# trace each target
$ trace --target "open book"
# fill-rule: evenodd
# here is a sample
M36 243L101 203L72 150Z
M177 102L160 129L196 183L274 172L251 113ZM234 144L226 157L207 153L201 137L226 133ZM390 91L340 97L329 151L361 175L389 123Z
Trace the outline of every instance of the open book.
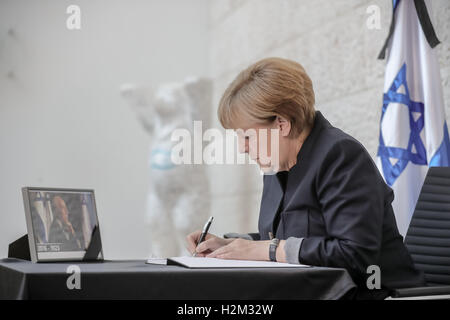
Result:
M167 259L167 265L178 265L183 266L189 268L232 268L287 268L310 267L307 265L282 263L278 262L264 261L236 260L232 260L212 258L200 257L194 257L187 256L183 257L173 257ZM158 261L151 261L155 259L149 259L147 263L153 264ZM158 264L164 264L162 263L155 263Z

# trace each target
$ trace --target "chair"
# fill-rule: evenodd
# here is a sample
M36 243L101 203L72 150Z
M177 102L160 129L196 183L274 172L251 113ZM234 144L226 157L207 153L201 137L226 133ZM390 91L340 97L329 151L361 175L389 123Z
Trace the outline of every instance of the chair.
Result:
M433 299L450 299L450 167L431 167L428 171L405 238L405 244L414 262L416 268L424 273L427 285L427 287L396 289L388 299L395 300L400 299L404 300Z

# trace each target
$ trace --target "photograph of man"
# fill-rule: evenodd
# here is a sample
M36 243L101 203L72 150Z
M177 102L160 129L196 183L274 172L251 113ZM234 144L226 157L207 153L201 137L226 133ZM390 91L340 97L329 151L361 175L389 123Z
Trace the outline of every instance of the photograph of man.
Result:
M60 251L71 251L82 250L81 242L77 235L73 226L69 219L69 211L67 208L66 202L61 198L63 197L57 195L53 197L52 202L54 218L52 223L50 227L49 238L49 243L56 243L61 244Z

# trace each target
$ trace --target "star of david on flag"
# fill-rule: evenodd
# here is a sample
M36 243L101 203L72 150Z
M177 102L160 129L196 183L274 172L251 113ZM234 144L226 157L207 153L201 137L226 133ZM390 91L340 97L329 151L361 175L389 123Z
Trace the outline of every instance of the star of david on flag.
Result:
M387 109L391 103L400 103L406 106L409 112L409 119L410 133L407 148L391 147L385 145L382 133L380 131L378 154L381 160L386 181L391 187L397 178L404 170L409 162L420 165L427 165L426 152L420 133L424 127L424 103L411 100L406 79L406 64L404 64L397 75L387 93L384 94L383 105L381 120L382 121ZM406 93L397 92L402 85ZM395 165L391 163L390 159L396 159Z
M387 60L383 101L380 124L379 146L377 156L377 165L387 184L393 188L395 197L392 203L400 234L405 235L429 166L450 166L450 142L447 128L438 60L434 51L430 44L429 34L425 34L414 1L398 0L393 3L394 10L393 31L385 46L389 49ZM425 5L430 9L430 1L424 1Z

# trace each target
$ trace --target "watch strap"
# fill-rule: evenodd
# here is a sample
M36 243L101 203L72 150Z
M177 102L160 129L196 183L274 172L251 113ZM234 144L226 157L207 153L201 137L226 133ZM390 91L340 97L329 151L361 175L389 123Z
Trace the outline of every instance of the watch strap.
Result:
M271 241L269 248L269 257L271 261L276 262L276 250L279 244L280 240L276 238L273 238Z

